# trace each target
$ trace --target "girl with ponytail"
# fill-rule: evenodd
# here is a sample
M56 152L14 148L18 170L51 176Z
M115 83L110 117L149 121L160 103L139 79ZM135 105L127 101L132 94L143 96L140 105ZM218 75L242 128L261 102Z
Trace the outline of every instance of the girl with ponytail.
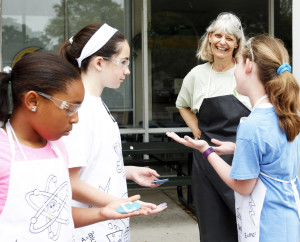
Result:
M69 171L72 188L74 206L82 208L97 208L105 206L111 202L117 201L128 196L126 179L132 180L141 186L150 187L156 187L160 185L154 182L159 176L156 171L148 167L124 166L120 131L118 125L101 96L105 88L117 89L125 81L125 77L130 74L129 66L130 48L127 40L121 32L105 23L91 23L80 30L72 37L61 45L58 52L61 57L70 63L80 72L85 91L84 101L78 114L81 121L74 128L69 136L63 138L67 148L70 159L69 166ZM75 241L85 241L91 233L95 241L108 241L116 240L124 242L130 242L130 232L129 219L116 219L112 217L109 220L76 229ZM160 212L167 208L166 203L156 206L155 204L138 201L142 206L148 208L151 214Z
M239 59L235 74L238 92L249 97L253 108L248 118L243 118L238 128L236 144L218 141L219 147L210 147L205 140L194 140L189 137L181 138L172 132L167 135L180 143L199 150L202 154L214 168L224 182L235 191L235 201L237 225L239 241L274 241L287 242L300 240L300 184L297 176L300 160L300 120L299 113L300 109L299 90L299 85L292 73L288 53L281 40L265 35L261 35L249 39ZM234 153L232 167L223 161L218 155Z

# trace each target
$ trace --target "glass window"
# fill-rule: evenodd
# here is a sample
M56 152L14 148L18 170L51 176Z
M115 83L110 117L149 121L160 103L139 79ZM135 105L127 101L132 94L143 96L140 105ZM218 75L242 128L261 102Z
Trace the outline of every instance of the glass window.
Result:
M51 38L47 35L46 30L52 20L56 15L54 7L55 5L61 2L57 0L42 1L36 0L25 1L21 0L2 0L2 7L2 59L3 66L13 66L16 61L26 54L37 51L54 51L55 46L57 46L59 41L58 36L63 36L64 32L63 25L60 24L56 25L57 30L57 34L56 38Z
M274 9L274 22L275 20L274 27L274 32L275 37L280 38L284 43L288 51L290 56L292 56L292 0L281 0L279 1L274 1L275 4Z
M3 66L13 66L16 61L26 54L37 51L44 51L56 53L59 46L62 42L68 39L84 26L94 22L105 22L118 29L127 36L131 36L130 17L131 1L127 0L108 0L104 2L101 0L84 0L86 1L72 0L65 1L57 0L50 0L46 1L34 0L2 0L2 33L3 39L2 46ZM105 89L102 95L102 97L120 125L126 125L131 124L133 119L132 84L132 77L128 76L121 87L115 90L111 89Z

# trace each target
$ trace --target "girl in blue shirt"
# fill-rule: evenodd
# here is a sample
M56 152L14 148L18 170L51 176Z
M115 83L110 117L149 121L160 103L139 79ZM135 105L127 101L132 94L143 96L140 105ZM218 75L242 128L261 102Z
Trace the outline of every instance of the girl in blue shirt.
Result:
M260 35L250 39L238 60L238 65L235 72L237 83L237 91L242 94L248 96L254 108L248 118L243 118L238 128L236 144L212 140L218 147L211 148L205 140L194 140L189 137L181 138L172 132L166 134L180 143L199 150L210 163L225 183L235 191L237 225L239 241L288 242L300 240L300 201L299 197L300 189L299 180L297 176L300 160L300 116L299 85L291 72L288 53L281 40L264 35ZM232 167L222 160L218 155L234 153Z

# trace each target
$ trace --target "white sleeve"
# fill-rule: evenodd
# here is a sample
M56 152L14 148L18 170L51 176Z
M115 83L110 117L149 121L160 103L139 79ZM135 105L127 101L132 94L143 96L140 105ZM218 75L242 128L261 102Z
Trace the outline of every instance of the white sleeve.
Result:
M185 77L182 84L180 91L177 97L176 104L176 106L178 109L191 108L192 102L192 93L190 93L190 86L193 85L194 79L194 78L191 72L189 72Z

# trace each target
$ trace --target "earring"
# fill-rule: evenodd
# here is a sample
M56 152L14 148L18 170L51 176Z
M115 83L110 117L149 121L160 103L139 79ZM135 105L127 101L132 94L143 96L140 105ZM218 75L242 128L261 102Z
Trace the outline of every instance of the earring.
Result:
M37 112L36 111L37 106L33 106L32 109L33 112Z

